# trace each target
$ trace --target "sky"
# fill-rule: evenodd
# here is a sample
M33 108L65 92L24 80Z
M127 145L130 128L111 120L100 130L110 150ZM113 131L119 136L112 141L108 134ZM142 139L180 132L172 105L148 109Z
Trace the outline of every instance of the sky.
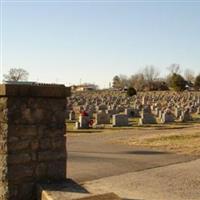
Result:
M63 83L67 85L76 84L87 82L98 84L101 88L108 87L114 75L123 74L128 76L141 71L146 65L154 65L160 72L163 77L167 72L166 68L173 63L180 64L183 72L187 67L196 72L196 74L200 73L200 1L171 1L167 0L159 1L146 0L142 1L130 0L92 0L76 0L72 1L66 0L49 1L41 0L24 1L8 0L1 0L1 71L1 75L7 73L10 68L23 68L29 72L29 81L35 81L53 83Z

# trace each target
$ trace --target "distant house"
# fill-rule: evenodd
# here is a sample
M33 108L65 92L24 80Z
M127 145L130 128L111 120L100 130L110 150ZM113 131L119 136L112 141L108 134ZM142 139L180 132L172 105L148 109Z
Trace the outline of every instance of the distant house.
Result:
M71 87L73 91L93 91L97 90L98 86L97 88L97 85L93 84L84 84L80 85L74 85Z
M194 91L195 90L194 85L191 81L186 81L186 87L185 85L186 89L186 90L190 91Z

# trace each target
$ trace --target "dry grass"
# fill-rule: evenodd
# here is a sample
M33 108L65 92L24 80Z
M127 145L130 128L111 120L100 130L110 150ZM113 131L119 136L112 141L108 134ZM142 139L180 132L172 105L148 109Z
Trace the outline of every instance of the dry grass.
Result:
M66 124L68 132L69 131L70 131L74 130L75 126L75 122L67 122Z
M129 145L140 146L155 148L161 149L165 149L165 150L174 152L179 153L189 154L200 155L200 132L196 132L198 133L186 134L179 134L164 136L156 136L148 138L130 138L121 142L125 143Z

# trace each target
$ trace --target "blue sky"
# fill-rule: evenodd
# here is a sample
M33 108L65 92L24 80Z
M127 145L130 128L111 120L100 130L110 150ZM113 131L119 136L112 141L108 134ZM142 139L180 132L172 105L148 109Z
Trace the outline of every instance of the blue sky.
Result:
M181 65L183 70L189 68L198 73L200 72L200 2L196 1L178 1L174 3L171 1L148 1L138 2L130 0L124 2L120 1L72 1L10 1L8 0L3 2L2 24L3 48L3 73L5 73L12 67L21 67L27 70L30 74L30 80L44 82L53 82L69 84L77 84L81 81L95 83L103 87L107 87L114 75L121 74L130 75L139 71L147 65L153 65L158 68L162 75L167 74L166 67L173 63L177 63Z

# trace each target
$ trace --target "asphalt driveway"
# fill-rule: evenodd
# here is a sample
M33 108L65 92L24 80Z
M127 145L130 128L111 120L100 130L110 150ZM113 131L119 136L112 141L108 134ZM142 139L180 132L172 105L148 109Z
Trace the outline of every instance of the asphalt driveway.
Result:
M106 177L118 175L131 172L143 171L149 169L157 168L163 166L168 166L177 163L188 162L197 158L194 156L182 155L178 155L173 153L145 148L141 148L119 144L112 143L113 138L128 137L132 135L151 134L151 131L145 130L128 130L126 131L122 130L120 131L105 131L101 133L88 133L78 134L74 133L72 134L68 134L68 167L67 171L68 173L68 177L80 182L89 181Z

